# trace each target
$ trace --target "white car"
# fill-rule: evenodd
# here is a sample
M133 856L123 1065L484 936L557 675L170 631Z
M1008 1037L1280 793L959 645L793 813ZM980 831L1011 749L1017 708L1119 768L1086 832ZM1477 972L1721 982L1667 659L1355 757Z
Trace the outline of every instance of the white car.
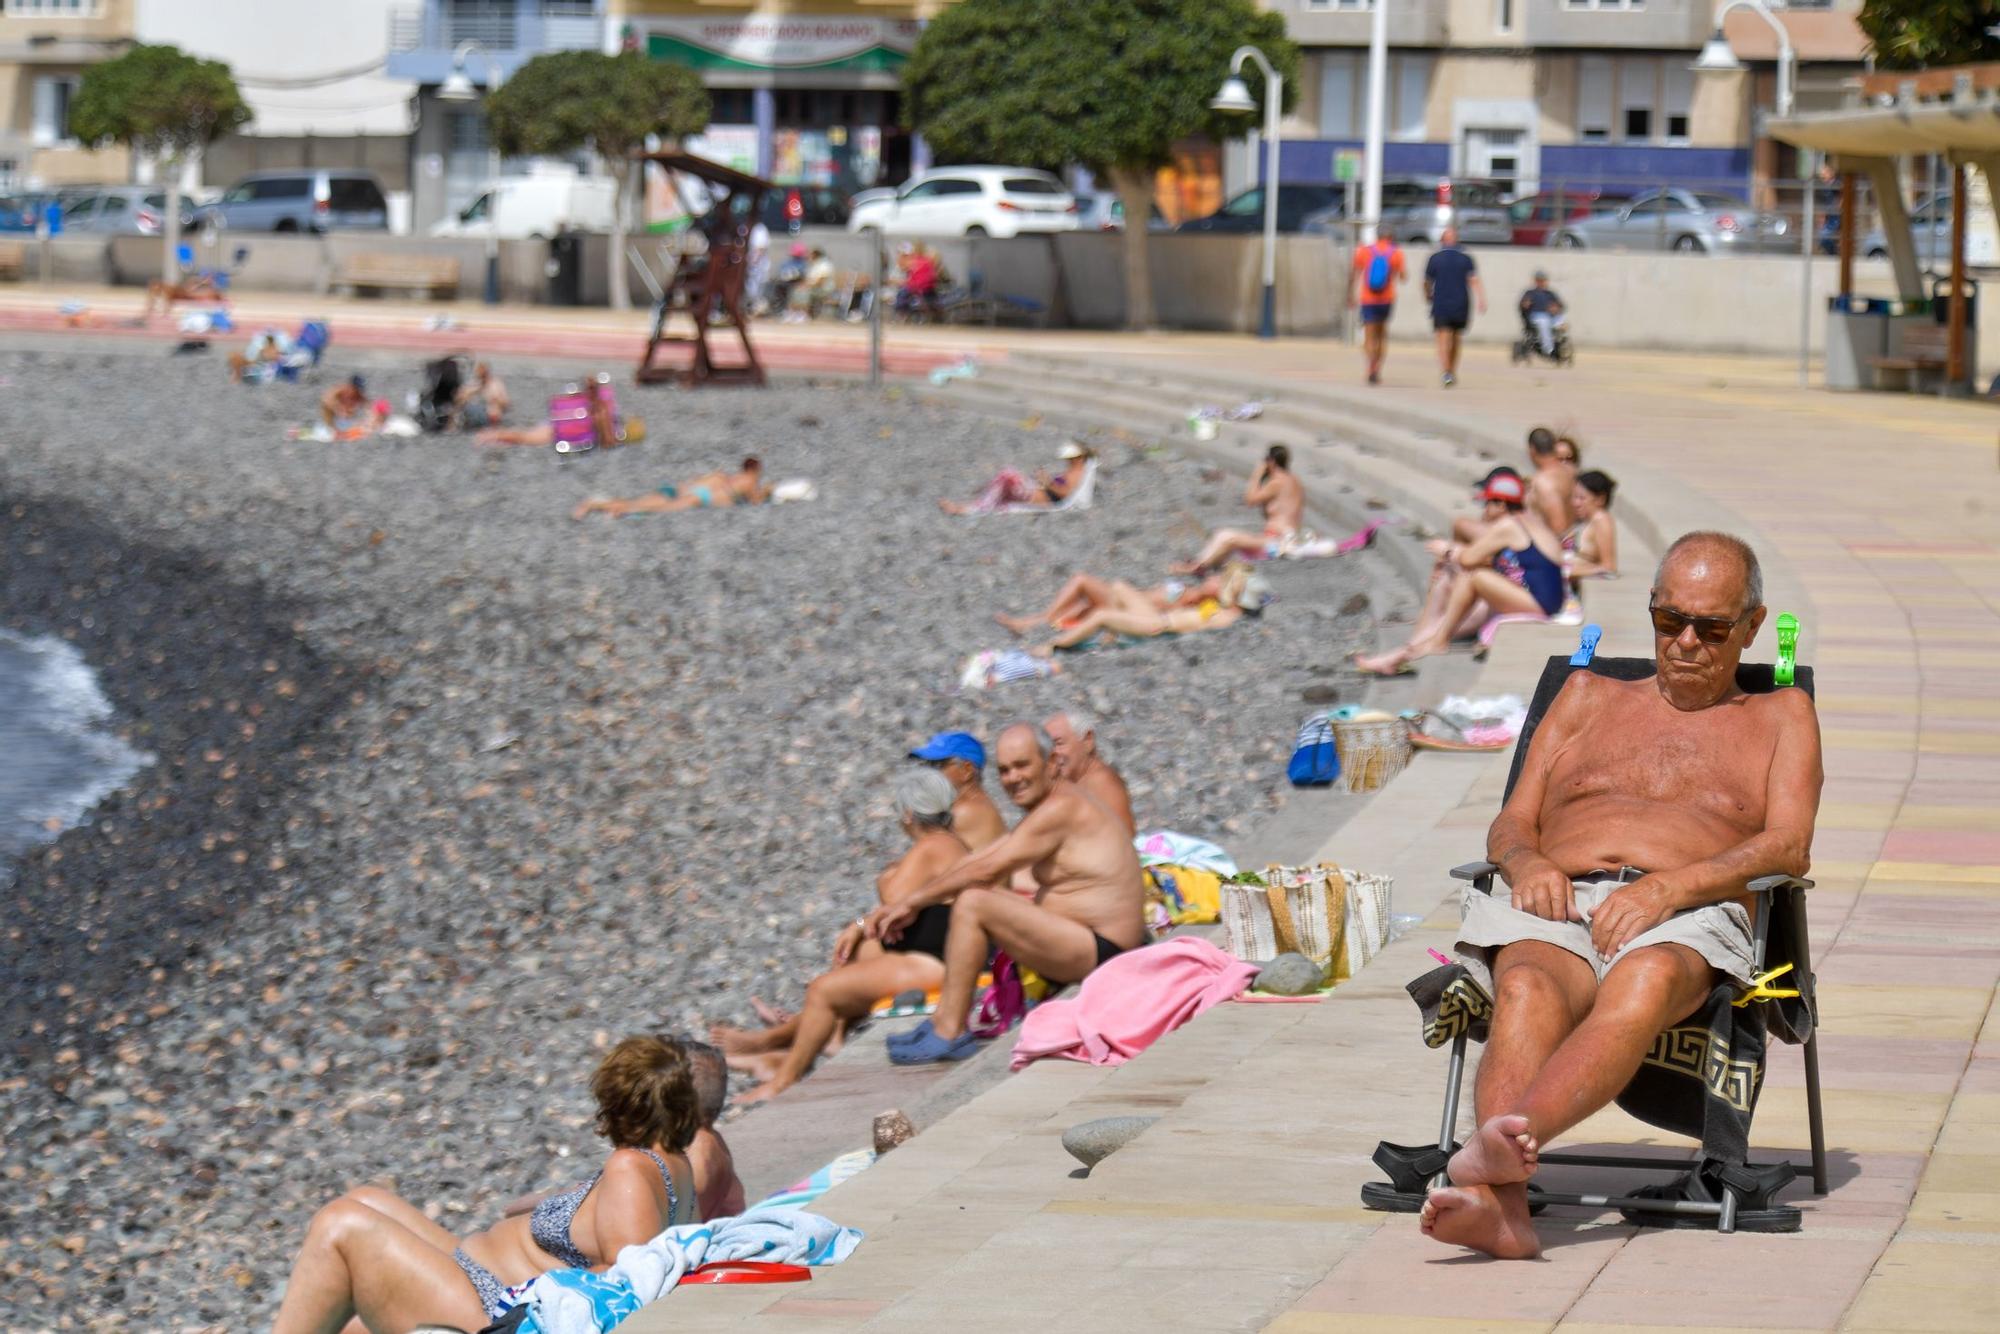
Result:
M849 232L878 231L886 235L1013 237L1025 233L1073 231L1078 226L1077 201L1055 176L1035 169L997 166L955 166L931 171L907 183L891 198L864 199L853 207L847 225Z
M616 203L616 184L611 178L583 176L575 173L552 172L499 178L458 214L433 224L429 234L434 237L484 237L495 233L507 240L546 239L568 230L603 232L611 229Z

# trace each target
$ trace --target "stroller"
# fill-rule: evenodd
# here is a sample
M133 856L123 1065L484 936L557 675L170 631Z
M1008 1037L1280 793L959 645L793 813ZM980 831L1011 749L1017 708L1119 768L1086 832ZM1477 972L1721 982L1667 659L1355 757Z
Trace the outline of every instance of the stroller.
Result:
M1526 311L1521 311L1521 334L1511 346L1512 364L1521 365L1542 357L1564 368L1573 365L1574 358L1573 349L1566 323L1557 323L1552 331L1554 346L1553 354L1542 351L1539 332L1532 323Z
M423 385L418 395L414 414L422 430L428 433L438 433L449 429L455 409L457 396L472 374L472 359L468 353L454 353L425 364Z

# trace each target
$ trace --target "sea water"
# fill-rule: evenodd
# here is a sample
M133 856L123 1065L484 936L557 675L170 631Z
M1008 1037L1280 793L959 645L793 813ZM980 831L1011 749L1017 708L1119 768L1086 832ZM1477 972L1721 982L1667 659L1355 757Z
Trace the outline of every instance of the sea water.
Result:
M151 759L108 730L114 713L89 665L73 646L52 636L27 637L0 629L0 881L5 881L8 863L26 849L48 840L83 819L102 798L126 784Z

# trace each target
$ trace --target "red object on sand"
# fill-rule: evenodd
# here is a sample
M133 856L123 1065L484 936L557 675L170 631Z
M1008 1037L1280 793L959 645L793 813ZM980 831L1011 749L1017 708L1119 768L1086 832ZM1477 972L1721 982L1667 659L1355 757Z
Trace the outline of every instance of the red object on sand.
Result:
M744 1260L710 1262L690 1271L680 1280L681 1284L764 1284L810 1281L811 1273L807 1267L792 1264Z

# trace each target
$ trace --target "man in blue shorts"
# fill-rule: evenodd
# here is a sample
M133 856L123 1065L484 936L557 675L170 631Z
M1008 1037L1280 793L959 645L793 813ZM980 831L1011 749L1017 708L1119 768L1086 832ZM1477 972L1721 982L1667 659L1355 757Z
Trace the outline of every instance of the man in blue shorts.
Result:
M1428 260L1424 274L1425 293L1430 305L1443 384L1447 389L1455 384L1463 333L1469 322L1475 297L1481 316L1487 311L1484 291L1473 260L1459 247L1456 228L1446 227L1440 237L1440 247Z
M1350 303L1358 307L1362 330L1368 384L1378 384L1385 354L1389 319L1394 307L1396 283L1406 276L1405 258L1385 229L1378 227L1372 243L1357 248L1354 254Z

